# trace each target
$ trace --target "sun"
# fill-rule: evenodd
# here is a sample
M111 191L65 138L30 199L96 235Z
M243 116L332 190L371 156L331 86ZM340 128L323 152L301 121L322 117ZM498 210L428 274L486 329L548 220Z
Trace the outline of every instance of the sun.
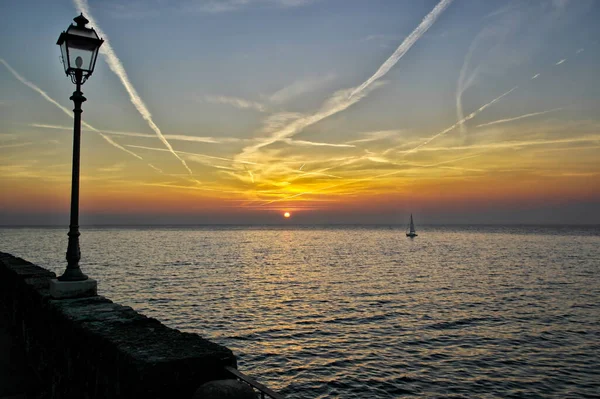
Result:
M290 212L285 212L283 216L286 218L290 218L291 215Z

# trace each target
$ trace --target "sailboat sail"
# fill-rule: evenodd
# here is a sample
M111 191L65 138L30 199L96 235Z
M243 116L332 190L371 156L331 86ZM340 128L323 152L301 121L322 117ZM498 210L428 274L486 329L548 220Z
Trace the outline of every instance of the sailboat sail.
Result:
M411 213L410 221L409 230L406 234L407 237L416 237L417 235L416 233L412 215Z

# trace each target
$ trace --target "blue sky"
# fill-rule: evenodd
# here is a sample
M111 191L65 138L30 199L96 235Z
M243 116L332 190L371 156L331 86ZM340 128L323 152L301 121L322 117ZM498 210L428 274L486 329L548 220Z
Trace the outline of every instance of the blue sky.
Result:
M224 220L274 220L285 209L312 221L317 217L351 223L355 210L382 201L360 219L386 220L415 208L442 221L457 215L484 222L492 209L535 209L538 222L560 209L588 209L600 199L598 158L600 94L599 72L600 4L592 0L477 1L253 0L201 1L3 1L0 29L0 183L13 190L0 201L6 215L30 213L53 215L65 213L69 180L71 118L39 92L70 110L69 96L74 88L62 71L56 38L82 9L104 35L114 54L100 56L95 73L85 85L84 120L97 130L84 132L82 173L90 188L81 205L93 215L132 213L141 200L144 215L178 216L202 222L208 213L222 215ZM35 187L53 200L44 202L22 201ZM556 198L550 213L544 213L546 197ZM384 68L401 46L408 50ZM410 35L423 26L427 25L410 44ZM113 71L118 61L127 77ZM600 211L592 219L600 223Z

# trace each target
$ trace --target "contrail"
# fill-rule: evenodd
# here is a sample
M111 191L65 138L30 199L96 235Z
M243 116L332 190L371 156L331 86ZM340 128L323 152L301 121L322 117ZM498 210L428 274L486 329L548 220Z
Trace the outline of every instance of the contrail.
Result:
M242 141L242 139L236 138L224 138L204 137L181 135L173 135L167 134L165 137L172 140L178 140L213 144L224 143L234 143ZM98 132L108 135L112 135L145 138L156 138L156 135L143 133L134 132L118 131L106 130L98 130ZM72 127L34 123L28 125L32 127L63 130L72 129ZM83 129L87 131L92 129Z
M555 64L556 65L560 65L566 61L568 59L562 59Z
M193 174L191 170L183 159L179 157L162 133L158 126L153 122L151 114L131 83L125 70L121 62L116 55L111 45L107 35L100 29L91 14L86 0L73 0L76 6L81 13L85 14L88 19L98 34L103 37L105 41L100 51L104 56L109 68L118 76L129 95L132 103L151 128L169 151L178 159L191 175Z
M511 118L503 119L490 122L482 124L476 126L477 128L487 126L498 124L505 123L530 117L536 116L558 111L563 109L565 108L557 108L553 109L539 112L530 113Z
M243 165L245 170L247 171L251 179L252 183L255 183L255 181L253 173L248 169L247 168L245 165Z
M33 83L29 81L22 76L7 63L4 59L0 58L0 62L2 62L7 69L12 73L15 78L41 95L45 99L63 111L63 112L73 119L73 112L64 107L52 98L45 92ZM110 144L119 149L143 161L143 158L131 151L125 148L114 141L109 137L100 132L100 131L87 123L83 121L81 123L90 130L91 130L99 134L105 140Z
M398 61L420 38L433 24L442 13L450 4L453 0L442 0L436 6L422 21L412 33L404 39L404 40L391 56L386 60L374 74L351 93L349 97L352 97L361 92L369 86L375 81L387 74L389 71Z
M302 140L301 140L284 139L283 141L290 145L309 146L331 147L348 148L353 148L357 147L355 145L347 144L339 144L331 143L317 142Z
M24 143L19 143L3 145L0 145L0 149L9 148L26 146L31 145L34 143L32 142L22 142Z
M533 80L539 77L540 75L540 73L538 73L534 75L531 79L532 80Z
M474 39L469 48L462 65L457 83L456 96L456 106L457 120L461 121L464 117L464 112L462 102L462 95L473 83L476 79L479 68L479 66L476 67L467 79L466 76L468 67L474 51L485 31L483 31ZM466 134L466 128L462 122L459 126L462 135Z
M475 117L481 112L518 88L516 86L504 93L465 117L446 129L433 136L417 146L412 149L407 151L405 155L413 152L426 145L430 142L439 137L451 131L461 124Z
M307 127L312 125L328 117L345 110L365 97L372 88L377 87L373 84L380 78L383 77L433 24L441 14L450 4L453 0L442 0L422 21L415 29L400 45L396 50L380 67L372 76L356 88L343 89L336 92L322 105L320 110L311 115L301 116L286 125L261 142L250 147L244 148L242 154L247 154L278 141L292 136L298 133Z

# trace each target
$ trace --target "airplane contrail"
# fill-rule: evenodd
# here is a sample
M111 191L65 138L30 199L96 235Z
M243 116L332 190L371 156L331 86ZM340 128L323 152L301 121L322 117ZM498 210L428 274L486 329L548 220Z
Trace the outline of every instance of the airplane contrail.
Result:
M394 52L380 67L375 73L352 92L349 97L351 97L361 92L375 81L387 74L389 71L398 61L420 38L433 24L442 13L450 4L453 0L441 0L434 8L411 33L400 45Z
M345 110L365 97L370 89L374 88L377 80L384 76L432 25L446 8L451 4L452 0L442 0L434 8L399 46L396 50L380 67L374 74L359 86L355 88L343 89L336 92L322 105L320 110L313 114L299 117L286 125L261 142L252 146L244 148L242 154L247 154L278 141L292 136L298 133L307 127L312 125L328 117Z
M475 38L470 45L459 74L459 78L457 82L457 86L455 98L456 98L456 108L457 120L461 121L464 117L464 113L462 101L462 96L467 89L472 86L477 76L480 65L473 70L467 79L467 71L474 51L486 31L482 31ZM462 122L459 126L460 130L463 135L467 133L465 125Z
M407 151L405 154L406 155L413 152L426 145L430 142L439 137L451 131L461 124L475 117L481 112L512 92L518 88L517 85L508 91L502 94L486 104L482 106L478 109L457 122L448 128L438 133L412 149Z
M556 108L554 109L526 114L515 117L503 119L498 120L482 124L476 126L477 128L487 126L498 124L505 123L530 117L536 116L558 111L563 109L565 108Z
M60 104L39 87L22 76L7 63L4 59L0 58L0 62L11 72L16 79L38 93L46 100L56 106L71 118L74 118L72 111L71 111ZM100 131L84 121L80 122L87 128L99 134L105 140L110 144L119 149L143 161L143 158L135 153L125 148L117 143L109 137L105 135Z
M73 0L76 6L80 12L86 15L86 17L94 27L99 36L103 37L105 41L103 45L100 49L100 53L104 55L106 61L110 69L118 76L129 95L130 100L140 114L146 121L151 129L155 132L157 136L165 146L182 164L192 176L193 173L184 160L178 156L162 133L160 129L154 122L151 114L131 83L125 70L121 62L114 51L107 36L95 21L91 14L86 0Z
M255 183L255 181L253 173L244 165L243 165L245 170L247 171L251 179L252 183Z

